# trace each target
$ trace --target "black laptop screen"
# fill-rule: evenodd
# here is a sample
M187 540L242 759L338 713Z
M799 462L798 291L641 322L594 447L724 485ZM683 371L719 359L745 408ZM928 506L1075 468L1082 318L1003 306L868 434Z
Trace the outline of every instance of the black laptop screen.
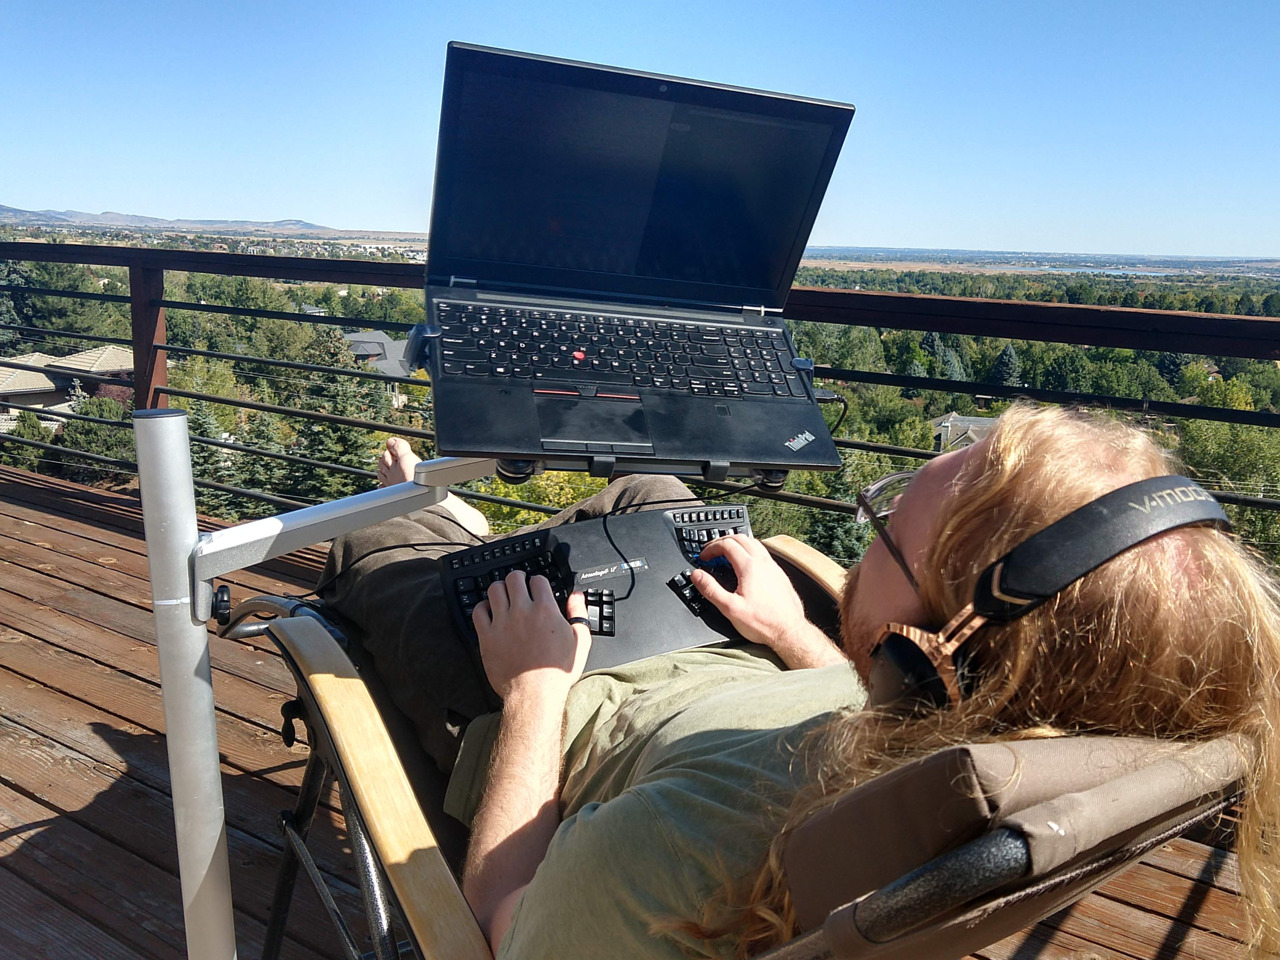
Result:
M782 305L850 119L850 108L702 84L451 45L442 115L428 269L433 279L461 275L483 283L681 301Z

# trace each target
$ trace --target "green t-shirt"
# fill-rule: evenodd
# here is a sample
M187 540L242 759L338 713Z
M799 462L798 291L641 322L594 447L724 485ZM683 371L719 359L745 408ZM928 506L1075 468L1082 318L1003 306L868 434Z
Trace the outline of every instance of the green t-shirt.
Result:
M861 707L866 695L850 665L787 672L764 647L687 650L588 675L574 687L566 710L566 777L561 797L564 818L534 878L517 907L512 924L497 953L498 960L593 960L603 957L685 958L697 942L681 933L651 934L654 921L701 919L702 905L731 879L756 871L804 772L796 751L805 735L836 709Z

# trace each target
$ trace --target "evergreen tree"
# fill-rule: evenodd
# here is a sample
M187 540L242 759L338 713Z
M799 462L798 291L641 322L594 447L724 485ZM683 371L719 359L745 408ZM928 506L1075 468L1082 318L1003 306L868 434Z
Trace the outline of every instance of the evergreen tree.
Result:
M381 383L312 373L297 406L301 408L350 418L386 422L391 412L390 397ZM359 427L312 421L300 422L293 452L314 460L371 470L384 435ZM296 472L289 484L289 495L305 500L330 500L371 488L374 483L348 474L314 468ZM314 364L356 370L356 363L340 332L332 328L326 328L316 334Z
M231 486L237 485L235 472L230 452L222 448L193 440L190 446L193 478ZM197 509L208 516L236 518L238 498L226 492L197 485L195 489ZM202 401L194 401L188 413L189 432L191 436L217 440L223 439L222 431L210 403Z
M1261 308L1263 315L1270 317L1280 317L1280 293L1273 292L1266 295L1262 301Z
M282 495L289 485L290 465L284 461L257 454L238 452L233 457L235 485L247 489L278 496ZM250 413L241 437L241 445L270 453L281 453L286 451L281 439L282 422L279 416L269 413ZM279 507L264 501L246 499L241 502L240 513L242 517L272 516L279 512Z
M954 350L945 349L942 356L942 371L945 379L956 381L967 381L969 377L958 354Z
M922 350L931 358L936 360L940 359L945 348L939 333L935 331L928 331L921 341L920 345Z
M1193 361L1192 355L1185 353L1162 352L1157 355L1155 362L1156 370L1167 383L1173 384L1178 382L1184 367Z
M1246 291L1242 293L1237 301L1235 312L1238 315L1246 315L1253 316L1260 315L1260 309L1258 304L1252 294Z
M1017 352L1012 343L1006 346L997 359L993 372L992 381L997 384L1005 386L1016 387L1021 385L1021 364Z
M927 370L922 362L918 359L913 358L910 363L906 375L911 377L920 378L924 378L928 376ZM902 389L902 397L912 399L919 397L921 393L920 388L914 387L907 387Z
M68 420L56 442L68 450L59 456L61 475L75 482L90 484L111 477L117 468L101 466L75 458L71 451L82 451L130 462L136 462L133 431L126 417L126 407L110 397L87 397L76 383L73 393L73 412L110 421L117 421L119 425L73 420Z
M23 411L19 413L15 427L7 433L0 433L0 464L38 473L42 472L41 465L45 463L47 452L37 448L18 443L6 442L7 438L39 441L45 443L53 443L53 430L40 423L36 415L30 411Z
M870 523L858 523L855 515L815 509L811 517L805 539L808 544L833 559L847 566L860 560L876 533ZM856 493L868 482L846 464L839 471L824 475L825 487L822 496L847 503L856 503Z

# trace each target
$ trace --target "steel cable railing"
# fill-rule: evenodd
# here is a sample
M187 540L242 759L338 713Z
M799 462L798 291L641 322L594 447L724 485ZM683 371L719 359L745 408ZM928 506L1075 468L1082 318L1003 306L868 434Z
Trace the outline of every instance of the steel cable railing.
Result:
M1272 427L1280 426L1280 415L1123 397L884 374L822 366L814 370L818 378L844 383L857 383L1001 398L1024 398L1044 402L1108 407L1135 413ZM434 431L399 424L375 421L158 385L154 394L231 406L305 420L434 440ZM405 323L185 301L158 297L151 299L151 307L400 332L411 328ZM150 345L153 350L238 363L254 364L322 375L398 385L429 386L424 380L387 374L174 345L159 343ZM372 478L375 474L357 467L329 463L211 438L193 436L192 441L248 455L260 455L314 469L331 469L341 473ZM804 508L852 514L857 508L846 502L796 493L747 490L741 492ZM926 460L938 452L839 438L836 445L842 450L899 458ZM63 297L130 304L130 296L52 289L0 283L0 293ZM23 364L13 360L0 360L0 367L73 376L131 387L132 383L113 376ZM0 326L20 333L128 345L134 341L15 324ZM1223 502L1262 509L1280 510L1280 501L1221 491ZM469 498L546 512L555 508L460 489L458 493ZM271 276L267 270L284 258L259 257L246 259L270 263L246 265L244 276ZM410 286L411 270L399 269L378 281L390 286ZM256 492L215 484L210 488L251 497ZM849 318L813 317L807 322L829 322L850 325ZM732 492L740 485L703 483L705 487ZM324 261L306 264L308 273L325 273ZM333 269L339 274L353 265L339 260ZM377 273L377 268L362 263L355 269ZM8 403L14 409L42 410ZM301 505L278 497L282 504ZM257 491L259 500L272 495ZM77 262L63 256L58 262ZM110 422L95 418L83 418L97 422ZM208 257L194 257L203 263Z
M842 382L850 382L1008 399L1027 399L1067 406L1092 406L1192 419L1280 428L1280 414L1155 400L1017 386L1008 386L850 370L828 367L815 367L815 377Z

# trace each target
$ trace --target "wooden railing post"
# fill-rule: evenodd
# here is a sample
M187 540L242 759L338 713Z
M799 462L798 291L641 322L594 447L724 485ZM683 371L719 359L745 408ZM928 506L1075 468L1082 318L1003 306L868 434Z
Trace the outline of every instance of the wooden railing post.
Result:
M133 349L134 361L135 409L155 409L168 407L167 395L156 392L157 388L167 386L167 354L163 347L166 341L165 310L158 302L164 298L164 270L132 263L129 268Z

